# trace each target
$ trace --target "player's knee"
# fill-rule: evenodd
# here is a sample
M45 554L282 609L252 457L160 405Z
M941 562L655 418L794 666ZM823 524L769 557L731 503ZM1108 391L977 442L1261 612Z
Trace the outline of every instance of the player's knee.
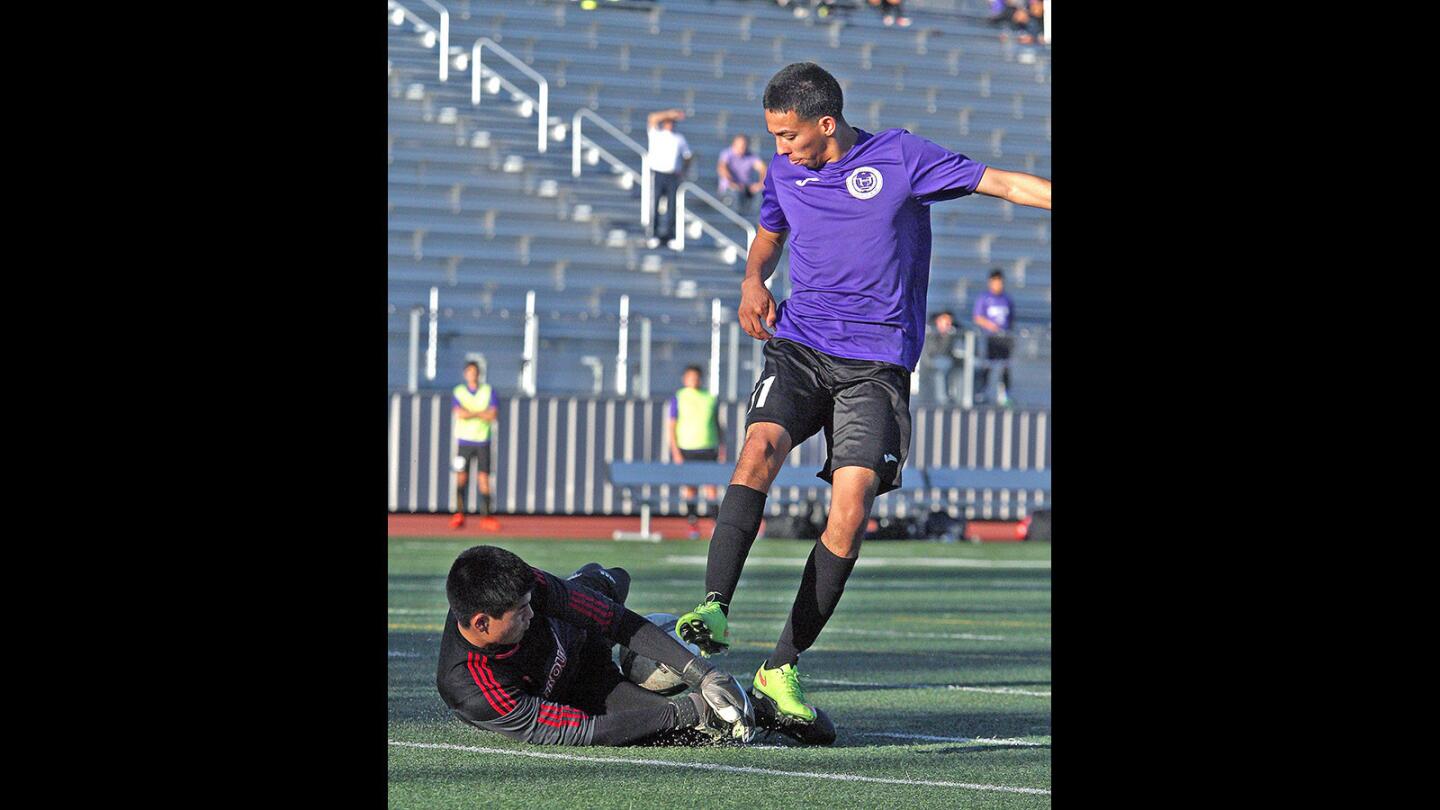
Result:
M456 482L457 486L465 486L468 482L468 473L464 471L460 471L456 473Z
M863 536L864 525L868 517L865 510L860 505L836 503L832 502L827 520L827 531L835 534L839 537L848 538L859 536Z
M761 423L751 427L737 463L734 483L740 483L759 489L766 489L791 449L791 443L784 429L774 423Z
M613 580L614 584L614 601L623 605L627 598L631 580L629 573L624 569L617 566L607 569Z
M854 558L858 556L865 531L865 522L861 521L855 527L827 527L826 531L822 533L821 542L831 553L838 557L847 558Z

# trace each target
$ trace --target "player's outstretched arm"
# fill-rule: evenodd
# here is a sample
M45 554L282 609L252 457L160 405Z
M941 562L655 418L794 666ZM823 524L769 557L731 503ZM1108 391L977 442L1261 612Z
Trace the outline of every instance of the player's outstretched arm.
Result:
M739 323L747 334L759 340L768 340L774 327L776 316L776 305L773 297L765 285L778 265L783 248L786 232L775 233L757 225L757 234L750 248L741 292L742 296L737 312Z
M978 193L1007 200L1015 204L1051 210L1051 181L1045 178L1020 172L1013 172L987 167L976 189Z

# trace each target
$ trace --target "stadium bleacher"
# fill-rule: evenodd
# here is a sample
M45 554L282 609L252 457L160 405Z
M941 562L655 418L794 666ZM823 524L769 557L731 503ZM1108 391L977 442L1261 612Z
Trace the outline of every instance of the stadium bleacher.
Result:
M440 287L439 387L448 387L468 352L485 354L488 379L503 390L514 390L519 374L525 292L535 290L540 338L540 393L589 393L593 375L582 358L599 357L613 381L620 295L630 296L632 371L638 373L638 317L652 319L652 385L667 392L686 365L710 358L710 299L734 312L743 263L729 263L713 238L692 239L683 253L646 249L640 218L639 183L628 183L603 162L571 177L571 116L587 107L643 144L646 112L678 105L689 113L680 127L697 155L690 179L713 192L716 158L735 132L747 132L762 160L773 154L758 99L773 71L793 61L815 60L838 76L846 93L848 119L861 128L902 127L975 158L1009 168L1050 175L1049 52L1003 40L977 16L912 13L913 27L887 30L866 8L825 20L799 19L769 3L728 0L669 0L659 5L587 10L560 0L516 0L505 3L451 3L450 50L468 56L477 37L490 37L549 81L550 138L546 154L536 151L536 116L516 114L522 104L502 92L471 106L471 64L438 81L436 48L425 48L410 24L389 27L389 302L390 385L402 388L407 372L409 308L427 304L430 285ZM1049 214L978 196L934 207L930 310L952 309L964 320L991 267L1005 270L1020 327L1012 395L1025 405L1049 405L1050 289ZM484 64L522 87L534 84L488 53ZM689 208L740 240L738 228L691 202ZM741 397L753 375L746 338L740 354ZM600 142L609 137L587 124L585 135ZM783 264L776 281L777 298L784 294ZM622 160L634 157L607 144Z

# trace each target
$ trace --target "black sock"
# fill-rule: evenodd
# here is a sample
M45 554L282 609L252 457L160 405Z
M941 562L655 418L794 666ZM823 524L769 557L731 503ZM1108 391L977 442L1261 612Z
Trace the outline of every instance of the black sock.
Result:
M716 519L716 525L710 539L705 579L707 594L718 594L717 598L722 604L722 609L728 617L728 607L741 574L745 560L759 530L767 494L739 484L731 484L727 489Z
M466 484L456 484L457 503L457 507L456 511L462 513L466 512L465 497Z
M822 542L816 542L804 570L802 581L789 617L775 649L766 664L768 670L788 664L795 665L799 655L811 646L835 610L857 558L842 558L829 551Z
M484 516L490 516L493 512L491 493L481 493L480 499L482 506L482 510L481 514Z

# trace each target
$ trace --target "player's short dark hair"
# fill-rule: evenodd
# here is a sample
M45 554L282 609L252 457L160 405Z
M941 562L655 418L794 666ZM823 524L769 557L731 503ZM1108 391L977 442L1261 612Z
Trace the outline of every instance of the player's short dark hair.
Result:
M763 97L764 110L781 113L793 110L800 119L809 121L828 115L838 119L842 117L843 95L838 81L828 72L813 62L803 62L788 65L776 73L766 86Z
M478 361L471 360L465 364L464 368L468 368L472 366L476 368L477 373L480 369Z
M695 371L697 373L703 378L704 374L703 370L700 366L692 364L686 367L682 373L682 375L691 371Z
M943 316L948 317L953 321L956 320L954 313L950 311L946 310L935 313L931 318L932 322Z
M1002 270L997 268L992 270L989 274L988 279L994 279L998 278L1004 280L1004 274Z
M463 551L452 565L446 580L446 592L449 605L460 623L465 624L478 612L498 617L515 607L535 585L534 572L521 558L509 551L493 546L477 545Z

